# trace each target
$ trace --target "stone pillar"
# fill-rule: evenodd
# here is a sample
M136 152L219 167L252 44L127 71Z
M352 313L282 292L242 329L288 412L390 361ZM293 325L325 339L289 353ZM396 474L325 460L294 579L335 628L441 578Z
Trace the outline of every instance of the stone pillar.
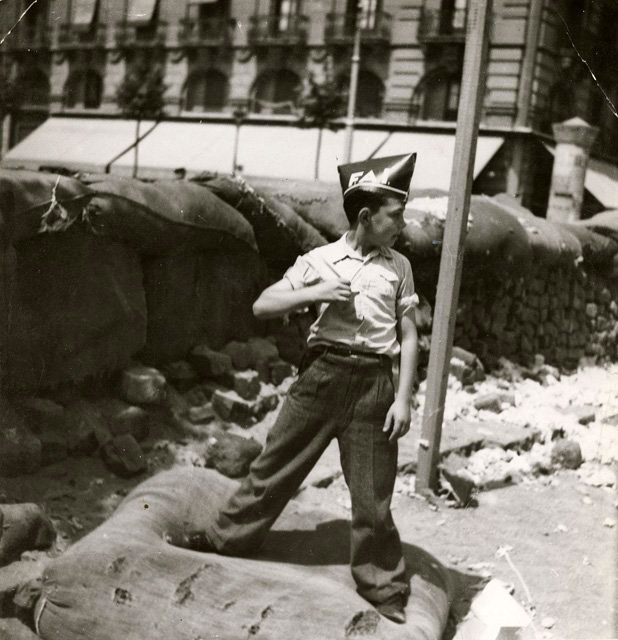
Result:
M598 133L598 128L590 125L580 118L576 117L552 126L556 143L549 202L546 219L557 222L571 222L580 218L583 198L585 176L591 147Z

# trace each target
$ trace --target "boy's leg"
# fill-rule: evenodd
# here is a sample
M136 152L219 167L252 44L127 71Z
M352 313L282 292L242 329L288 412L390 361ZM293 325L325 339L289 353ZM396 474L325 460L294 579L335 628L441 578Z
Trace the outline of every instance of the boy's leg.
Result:
M334 400L331 396L336 391L337 371L318 358L303 371L298 380L290 389L277 419L268 436L264 449L251 465L249 474L242 482L239 488L222 508L214 525L208 533L211 542L218 552L228 554L240 554L249 553L258 549L272 525L313 467L336 432L336 423L334 419Z
M393 388L389 372L384 368L373 377L367 376L359 384L364 386L349 424L339 437L342 468L351 495L352 515L351 550L351 569L359 593L370 602L378 604L399 593L406 595L409 589L399 535L391 515L390 506L397 470L397 442L389 443L388 436L382 430L386 413L393 400Z

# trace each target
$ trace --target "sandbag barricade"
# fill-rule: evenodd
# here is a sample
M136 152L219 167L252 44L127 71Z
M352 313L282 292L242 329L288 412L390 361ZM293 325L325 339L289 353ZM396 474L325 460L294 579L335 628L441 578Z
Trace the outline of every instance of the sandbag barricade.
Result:
M242 214L252 226L260 254L268 264L280 270L292 264L296 257L326 243L324 236L311 225L306 222L291 208L284 203L274 199L267 195L261 196L248 183L238 176L232 177L216 177L201 179L199 183Z
M59 175L23 170L0 170L0 246L6 247L17 242L47 231L58 231L65 230L81 217L82 208L92 195L91 190L76 179Z
M158 474L137 487L118 508L111 518L44 568L41 595L34 609L35 630L45 640L116 640L121 637L130 640L195 640L199 638L234 639L252 637L324 640L370 633L375 639L412 639L439 640L445 628L453 586L449 575L435 559L416 548L406 545L412 576L407 624L398 626L382 618L369 604L356 594L347 563L349 541L346 521L330 520L316 525L317 515L293 515L290 528L272 532L262 552L255 558L238 558L180 549L165 542L166 534L178 534L178 527L201 528L214 516L222 500L236 484L213 471L197 468L180 468Z
M291 207L309 224L319 231L329 241L336 240L350 227L343 208L343 202L339 184L331 183L296 180L280 180L260 178L251 178L251 184L260 194L268 196Z
M204 249L223 250L232 253L257 250L255 239L251 226L237 211L212 194L195 184L178 181L165 181L149 184L133 180L114 179L107 182L90 184L90 189L96 193L84 211L84 217L95 234L108 236L127 243L139 253L155 255L193 251Z

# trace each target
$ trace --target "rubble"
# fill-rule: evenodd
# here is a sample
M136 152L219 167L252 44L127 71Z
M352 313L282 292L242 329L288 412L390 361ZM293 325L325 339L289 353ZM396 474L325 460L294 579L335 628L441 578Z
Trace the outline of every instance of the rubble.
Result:
M124 399L131 404L156 404L164 400L166 391L166 379L158 370L150 367L136 366L124 370L122 374L121 387L121 391Z
M41 442L28 428L24 418L12 407L7 403L3 402L0 406L0 422L3 426L0 430L0 476L7 477L33 473L40 468L42 459Z
M583 461L581 449L578 443L571 440L560 439L553 445L551 453L551 460L554 465L563 467L567 469L576 469L580 467Z
M206 378L218 377L224 375L233 369L232 359L229 355L219 352L213 350L204 343L193 348L190 354L189 359L192 365L201 377Z
M254 438L246 438L222 431L209 439L204 454L207 467L213 468L230 478L239 478L247 475L251 463L262 450L261 446Z
M146 470L147 466L145 457L139 445L135 439L131 434L124 434L113 437L104 444L101 449L101 456L106 465L116 474L123 477L132 477L141 473Z

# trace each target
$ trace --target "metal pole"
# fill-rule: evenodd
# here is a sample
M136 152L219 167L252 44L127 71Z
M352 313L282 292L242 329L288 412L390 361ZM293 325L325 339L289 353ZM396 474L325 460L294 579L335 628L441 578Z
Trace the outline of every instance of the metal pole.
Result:
M356 107L356 97L358 86L358 81L360 60L361 27L362 9L362 3L359 1L355 19L355 27L353 53L352 55L350 79L345 134L344 162L349 163L351 160L354 124L354 119Z
M486 57L491 9L491 0L476 0L469 4L468 26L462 76L462 91L459 103L456 137L445 230L443 239L439 277L433 320L433 325L422 430L419 447L416 492L423 493L436 486L443 415L461 276L463 252L471 194L476 146L485 83Z

